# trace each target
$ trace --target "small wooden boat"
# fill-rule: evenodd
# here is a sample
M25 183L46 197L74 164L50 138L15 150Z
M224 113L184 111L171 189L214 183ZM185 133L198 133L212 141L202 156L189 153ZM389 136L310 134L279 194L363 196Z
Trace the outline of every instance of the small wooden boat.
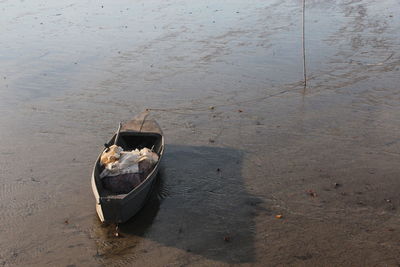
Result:
M104 168L100 163L101 152L96 162L93 171L91 180L92 188L96 201L96 210L99 217L102 222L111 223L121 223L125 222L137 213L145 204L152 190L164 151L164 136L157 122L151 119L147 119L148 111L140 114L132 120L122 125L121 126L119 133L115 134L106 145L112 145L117 137L116 144L126 150L140 149L146 147L151 149L158 154L159 160L142 183L126 194L114 194L103 187L99 176Z

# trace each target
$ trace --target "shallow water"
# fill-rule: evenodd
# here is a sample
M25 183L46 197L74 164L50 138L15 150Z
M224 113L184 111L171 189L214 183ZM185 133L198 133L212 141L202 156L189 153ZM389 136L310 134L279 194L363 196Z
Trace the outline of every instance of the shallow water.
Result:
M0 4L0 208L0 266L101 266L148 265L153 266L220 265L395 265L400 263L399 190L400 108L399 103L400 49L400 4L397 0L306 1L306 55L308 86L303 88L301 17L302 4L299 0L275 1L123 1L18 1L2 0ZM127 120L148 107L166 134L167 148L156 190L147 206L127 224L120 226L121 238L114 237L114 227L101 225L96 216L90 184L91 169L103 143L113 134L120 120Z

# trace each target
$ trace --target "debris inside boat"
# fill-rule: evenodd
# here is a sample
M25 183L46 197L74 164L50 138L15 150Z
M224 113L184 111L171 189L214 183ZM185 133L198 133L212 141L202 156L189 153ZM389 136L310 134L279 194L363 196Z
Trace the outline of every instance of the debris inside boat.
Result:
M101 156L100 162L104 168L100 175L100 178L105 189L117 194L125 194L137 187L147 176L158 160L158 155L149 148L136 149L131 151L124 151L122 147L115 145L113 145L105 150Z

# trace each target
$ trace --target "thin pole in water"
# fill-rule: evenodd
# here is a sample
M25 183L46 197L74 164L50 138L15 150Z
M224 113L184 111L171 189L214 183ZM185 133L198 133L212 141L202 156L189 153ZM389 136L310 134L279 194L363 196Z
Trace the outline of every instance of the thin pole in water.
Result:
M302 13L302 44L303 62L303 76L304 82L303 80L304 88L305 89L307 85L307 80L306 63L305 46L305 0L303 0Z

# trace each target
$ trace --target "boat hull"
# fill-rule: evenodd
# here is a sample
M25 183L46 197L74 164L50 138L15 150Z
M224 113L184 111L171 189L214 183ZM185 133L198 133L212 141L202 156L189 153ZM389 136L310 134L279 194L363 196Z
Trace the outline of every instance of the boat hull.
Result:
M153 148L160 158L153 169L144 180L143 182L127 194L113 194L103 188L101 180L99 176L103 168L100 163L101 152L97 159L93 170L91 180L92 188L96 201L96 211L101 222L108 223L124 223L132 217L144 206L150 195L157 176L164 151L164 137L160 128L154 120L146 120L147 115L141 115L129 122L123 126L118 139L117 145L122 146L124 150L131 150L142 147ZM115 134L108 143L108 145L114 144Z
M102 197L100 196L96 197L96 211L101 222L108 223L124 223L136 214L145 204L147 200L150 195L158 173L159 165L158 165L149 176L146 180L131 192L123 197ZM92 180L92 186L94 183L95 178L93 175ZM94 187L94 191L98 190Z

